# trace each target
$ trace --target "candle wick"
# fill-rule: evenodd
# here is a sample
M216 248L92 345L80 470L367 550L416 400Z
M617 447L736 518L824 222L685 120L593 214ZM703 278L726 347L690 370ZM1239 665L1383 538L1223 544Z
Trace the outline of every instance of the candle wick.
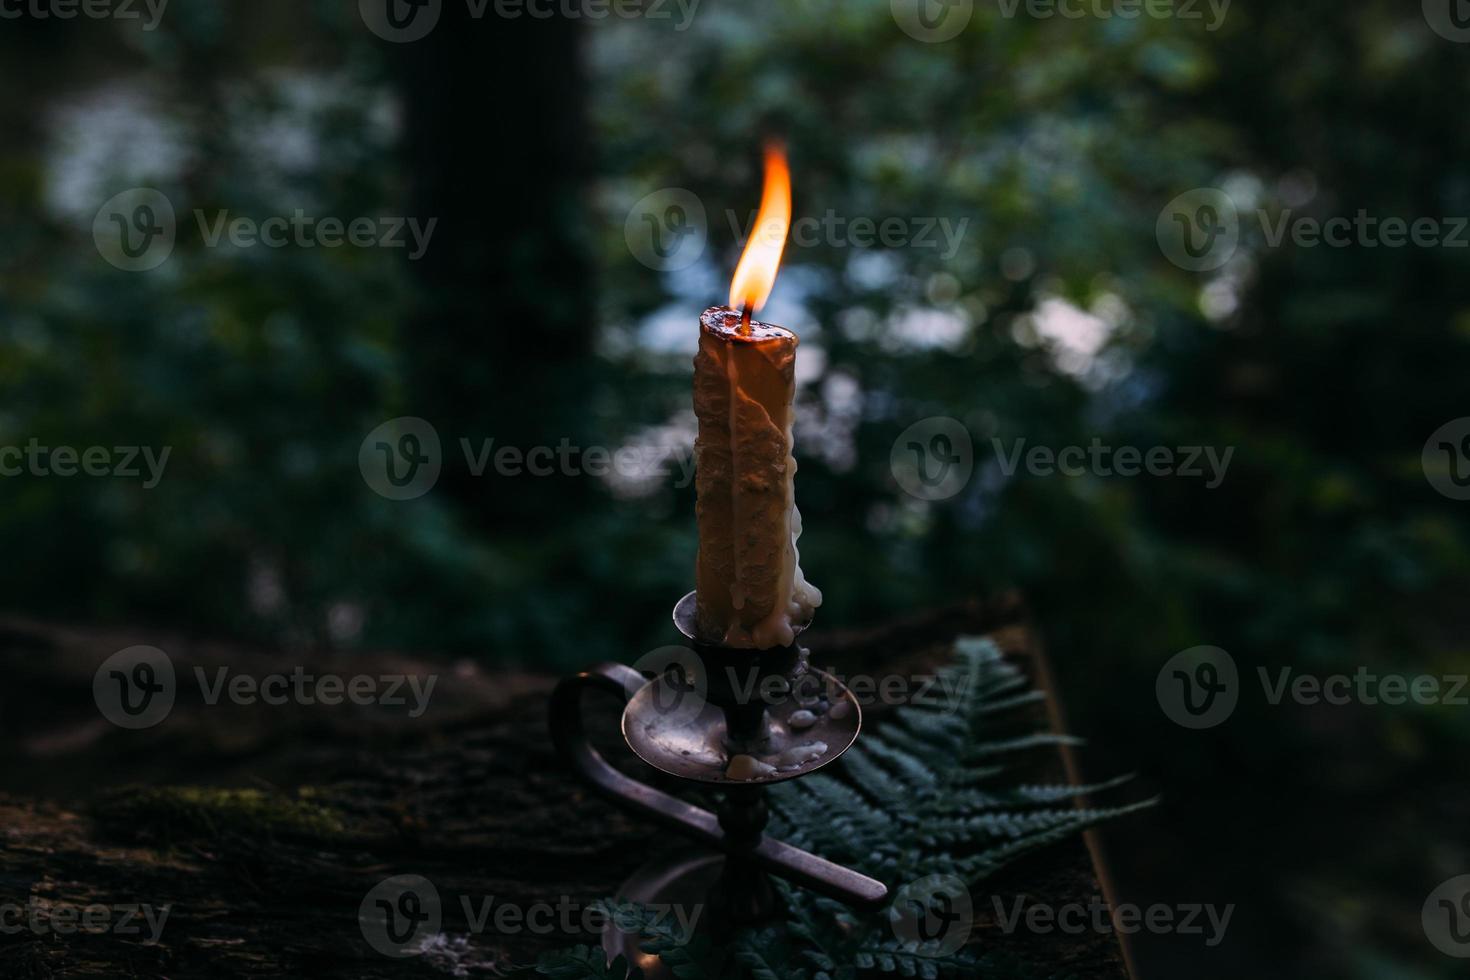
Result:
M739 331L742 336L749 336L751 332L751 318L752 314L749 302L742 304L741 317Z

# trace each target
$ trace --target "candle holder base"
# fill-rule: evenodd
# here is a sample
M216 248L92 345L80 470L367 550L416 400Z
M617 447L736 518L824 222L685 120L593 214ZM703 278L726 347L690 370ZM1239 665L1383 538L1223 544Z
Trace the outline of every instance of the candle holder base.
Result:
M677 925L680 921L688 925L696 911L699 917L692 922L693 932L711 931L713 917L706 907L724 872L727 858L716 851L681 850L648 862L635 871L617 891L616 900L670 911ZM636 933L626 933L610 922L602 938L602 945L609 962L620 955L631 965L641 970L645 980L663 980L674 975L658 955L642 951L643 937Z
M674 623L692 644L694 657L682 671L648 678L625 664L604 663L560 682L550 702L550 729L556 747L592 785L620 805L716 849L717 854L671 855L640 869L618 894L625 901L701 909L701 929L717 934L770 917L778 908L770 874L859 908L875 909L888 899L887 889L881 882L764 835L768 815L765 786L809 774L841 756L854 742L861 728L861 709L851 691L830 675L809 667L804 653L794 645L765 652L704 644L693 633L693 592L675 606ZM643 762L689 785L724 792L718 814L693 805L615 769L586 740L580 698L590 688L620 695L625 701L621 727L626 743ZM608 933L604 945L609 954L623 953L635 966L653 966L637 946L637 938Z

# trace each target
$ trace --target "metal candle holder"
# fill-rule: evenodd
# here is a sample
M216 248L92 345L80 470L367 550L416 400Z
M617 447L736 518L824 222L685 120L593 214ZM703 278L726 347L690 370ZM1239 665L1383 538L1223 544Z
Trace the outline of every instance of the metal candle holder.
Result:
M597 789L624 807L714 848L716 852L662 854L632 876L619 891L619 899L653 905L704 906L715 914L702 916L702 925L715 931L764 920L778 911L778 899L769 877L776 875L820 894L863 909L877 908L889 895L883 883L764 835L768 815L765 786L807 775L839 757L855 741L861 726L861 709L851 691L833 676L809 666L797 644L761 651L702 643L695 630L695 599L692 591L674 606L674 624L692 646L702 676L693 678L664 673L649 680L630 666L606 662L559 682L550 702L550 730L557 749ZM643 762L691 787L720 790L725 796L717 814L693 805L615 769L587 741L580 697L590 688L625 698L621 729L626 743ZM609 954L622 953L647 973L659 974L657 962L637 949L637 938L610 929L603 940ZM763 768L746 780L726 776L729 760L737 753L771 761L771 772Z

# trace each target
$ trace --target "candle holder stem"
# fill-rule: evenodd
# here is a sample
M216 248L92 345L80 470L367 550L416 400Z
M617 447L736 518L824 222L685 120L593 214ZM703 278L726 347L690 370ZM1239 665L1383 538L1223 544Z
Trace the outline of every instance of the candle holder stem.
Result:
M725 835L726 859L718 882L711 897L717 913L716 921L727 921L733 926L749 925L770 918L778 908L777 896L769 875L752 857L761 840L769 815L763 787L731 787L725 794L718 818Z

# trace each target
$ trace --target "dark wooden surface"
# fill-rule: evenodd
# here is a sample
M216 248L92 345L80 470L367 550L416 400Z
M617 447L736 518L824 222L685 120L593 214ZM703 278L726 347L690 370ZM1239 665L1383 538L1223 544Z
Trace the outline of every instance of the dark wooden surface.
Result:
M549 751L543 707L554 678L530 673L487 673L471 663L437 664L391 654L324 660L130 631L68 629L20 620L0 620L0 659L7 682L0 694L0 726L8 747L1 763L0 902L45 922L51 911L96 904L170 907L159 942L105 932L62 935L25 926L0 930L0 977L138 977L281 976L327 978L491 976L546 949L596 939L586 934L471 933L460 902L576 907L608 894L638 865L670 844L660 834L587 792ZM1109 934L1005 934L996 923L994 900L1086 904L1103 894L1093 855L1078 837L1020 861L975 895L978 940L1032 962L1042 976L1125 977L1121 946ZM816 659L846 672L911 671L936 662L958 633L989 632L1042 683L1047 673L1011 599L951 608L873 632L813 634ZM415 720L399 708L204 704L190 673L195 665L263 674L305 668L347 674L438 673L431 708ZM178 702L166 721L144 732L121 731L102 718L91 698L92 673L110 653L143 642L168 651L181 677ZM366 891L390 874L422 874L434 883L444 903L444 942L425 957L391 961L367 945L356 919ZM1029 777L1062 778L1066 760L1042 753ZM632 772L648 775L610 736L604 747ZM600 712L602 730L616 732L616 712L610 703ZM248 794L200 794L199 788L246 788Z

